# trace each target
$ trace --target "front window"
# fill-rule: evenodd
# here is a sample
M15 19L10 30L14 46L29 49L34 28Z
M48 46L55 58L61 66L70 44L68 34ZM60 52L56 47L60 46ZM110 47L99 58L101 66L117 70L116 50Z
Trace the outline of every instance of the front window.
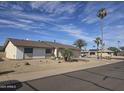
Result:
M33 48L24 48L24 53L33 53Z
M90 55L95 55L95 52L90 52Z
M46 49L46 54L48 54L52 53L52 49Z

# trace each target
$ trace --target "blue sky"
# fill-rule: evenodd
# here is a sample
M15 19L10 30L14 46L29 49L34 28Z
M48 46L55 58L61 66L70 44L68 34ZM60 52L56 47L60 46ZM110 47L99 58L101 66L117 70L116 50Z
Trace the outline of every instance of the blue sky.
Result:
M123 5L124 7L124 2L95 2L87 2L81 1L75 2L77 1L69 2L62 2L58 1L54 2L39 1L35 2L18 2L20 1L14 2L9 2L1 1L0 4L0 44L2 45L4 42L6 38L10 37L22 39L26 39L27 38L33 40L45 40L52 41L57 40L55 41L67 44L72 44L75 40L80 38L85 40L88 44L87 48L93 48L93 45L95 45L93 41L97 36L100 36L100 20L96 15L97 11L101 8L106 8L108 14L104 19L104 39L106 47L112 46L116 46L117 48L117 43L118 39L120 42L120 46L124 45L124 37L123 39L124 33L124 10Z

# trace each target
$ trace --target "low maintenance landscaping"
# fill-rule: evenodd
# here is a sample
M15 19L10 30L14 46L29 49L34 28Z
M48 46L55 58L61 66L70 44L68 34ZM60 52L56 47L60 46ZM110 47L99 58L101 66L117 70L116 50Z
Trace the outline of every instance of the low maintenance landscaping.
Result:
M88 67L90 65L105 63L104 64L107 62L107 63L111 61L118 61L116 60L101 60L103 61L99 60L96 60L96 58L85 58L83 59L73 59L73 61L71 62L65 62L64 60L60 60L46 59L41 59L25 60L6 60L1 62L3 63L0 63L0 75L18 74L23 73L33 72L42 71L47 71L57 69L74 69L72 68L76 69L74 68Z

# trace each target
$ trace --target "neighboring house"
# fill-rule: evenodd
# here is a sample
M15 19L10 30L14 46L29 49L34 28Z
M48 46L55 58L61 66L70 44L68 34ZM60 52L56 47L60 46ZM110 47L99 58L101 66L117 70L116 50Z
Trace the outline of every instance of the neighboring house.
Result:
M122 50L118 52L117 55L118 56L124 56L124 50Z
M85 50L84 50L82 51L81 52L81 57L84 57L89 55L89 51Z
M89 51L83 51L82 50L81 55L92 56L97 56L97 49L89 49ZM103 49L102 54L103 58L105 56L113 56L114 52L110 50L107 49ZM101 50L99 50L98 53L99 57L101 54Z
M10 38L8 38L5 43L4 47L6 56L6 58L11 59L22 59L37 58L44 58L53 56L58 57L62 57L61 50L66 49L71 49L73 53L73 57L79 57L80 55L80 49L74 47L74 46L62 44L56 42L42 41L37 41L25 40Z

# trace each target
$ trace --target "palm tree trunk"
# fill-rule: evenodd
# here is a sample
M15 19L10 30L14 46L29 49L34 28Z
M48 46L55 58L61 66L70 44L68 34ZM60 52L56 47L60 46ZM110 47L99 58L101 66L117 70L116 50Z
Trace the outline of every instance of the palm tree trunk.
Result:
M99 52L98 44L97 46L97 59L99 59L98 50Z
M101 47L101 59L102 59L103 47L103 20L101 18L101 40L102 38Z

